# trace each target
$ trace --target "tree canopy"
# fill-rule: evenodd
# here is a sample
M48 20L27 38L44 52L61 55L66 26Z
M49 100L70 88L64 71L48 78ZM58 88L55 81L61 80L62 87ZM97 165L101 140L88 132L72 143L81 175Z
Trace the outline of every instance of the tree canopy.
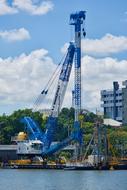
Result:
M39 112L34 112L33 113L31 109L26 109L22 110L14 111L11 115L7 115L3 114L0 118L0 144L11 144L11 137L16 135L17 134L22 131L24 131L24 127L20 120L23 116L29 116L33 118L39 125L43 132L45 129L47 118L42 117L44 115ZM74 119L74 110L73 108L67 109L69 108L63 108L60 113L58 119L57 125L57 129L54 140L60 141L66 138L70 134L73 129ZM109 138L112 145L116 150L117 154L120 154L120 150L126 153L127 145L127 126L124 126L120 128L114 128L110 126L107 127L107 133ZM88 144L92 136L94 129L94 125L95 121L100 120L102 119L95 114L93 113L82 113L81 117L79 118L80 120L84 138L84 144Z

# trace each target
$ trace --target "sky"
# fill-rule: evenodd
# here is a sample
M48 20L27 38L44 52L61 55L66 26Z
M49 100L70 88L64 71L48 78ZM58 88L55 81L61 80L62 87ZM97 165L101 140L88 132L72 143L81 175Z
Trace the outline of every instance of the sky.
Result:
M127 79L127 74L126 70L127 66L127 0L105 0L53 0L0 0L0 114L7 113L7 114L11 113L15 110L26 108L30 108L49 79L66 51L68 44L74 37L74 28L69 25L69 17L71 13L82 10L86 10L86 18L85 25L86 35L85 39L82 39L82 107L91 111L95 111L97 109L101 109L100 90L112 88L112 82L115 80L121 82ZM71 92L73 88L74 79L73 70L68 87L63 106L71 107ZM42 109L47 106L51 107L53 94L52 91L47 100L42 105Z

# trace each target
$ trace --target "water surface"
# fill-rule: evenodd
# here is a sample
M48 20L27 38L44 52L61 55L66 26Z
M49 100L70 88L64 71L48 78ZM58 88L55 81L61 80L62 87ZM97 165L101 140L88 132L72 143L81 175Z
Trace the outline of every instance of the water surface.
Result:
M51 170L6 170L0 169L0 190L127 190L127 171L73 171Z

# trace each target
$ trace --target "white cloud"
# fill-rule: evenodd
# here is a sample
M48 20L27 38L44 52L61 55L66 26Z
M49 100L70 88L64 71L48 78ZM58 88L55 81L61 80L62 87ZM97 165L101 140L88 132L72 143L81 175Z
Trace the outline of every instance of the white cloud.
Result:
M109 55L115 53L117 53L127 50L127 37L125 36L115 36L111 34L106 34L105 36L100 39L88 39L82 40L82 51L87 54L94 55Z
M23 54L18 57L13 58L11 57L4 59L0 58L0 103L4 105L12 104L12 108L15 105L20 104L29 105L34 101L38 94L39 94L46 84L48 79L53 71L54 71L55 65L52 60L48 55L47 51L43 49L42 49L31 52L29 55Z
M1 38L10 42L19 41L27 40L31 38L30 37L29 31L24 28L19 28L21 29L15 29L7 31L0 31L0 38Z
M83 56L82 59L82 102L83 108L85 108L94 111L98 108L100 109L100 103L101 105L100 96L100 91L106 89L112 89L112 85L113 81L117 81L120 82L121 85L123 83L121 82L127 79L126 70L127 64L127 60L118 61L117 59L114 59L110 57L103 58L100 59L94 58L90 56ZM71 96L71 92L73 84L73 76L71 76L71 79L66 96L66 101L65 99L64 104L65 106L70 105Z
M7 0L0 0L0 15L13 14L20 12L18 11L23 11L27 12L32 15L43 15L47 13L53 9L53 5L52 1L46 0L35 0L37 1L33 0L14 0L12 1L12 5L9 5L7 2Z
M127 37L125 36L115 36L111 34L107 34L100 39L83 39L82 42L82 52L89 55L102 56L108 56L112 54L121 52L127 50ZM64 53L68 45L68 43L66 43L61 49L62 52Z
M82 75L83 83L82 81L83 93L83 100L84 104L87 108L94 109L94 110L100 106L100 90L108 89L112 89L112 85L113 81L117 81L121 83L123 81L127 79L126 70L127 64L127 60L117 61L119 60L108 57L101 59L91 58L93 57L88 56L84 56L82 59Z
M65 54L69 45L69 43L65 43L63 47L62 46L61 51L64 55Z
M0 15L10 14L14 14L18 12L18 10L16 8L12 7L7 4L7 0L0 0Z
M127 79L126 70L127 64L127 60L117 61L119 60L109 57L99 58L95 58L91 56L106 56L114 53L118 53L127 50L127 37L125 36L114 36L110 34L106 34L105 36L100 39L88 39L82 40L82 51L83 55L82 60L82 89L83 87L82 93L82 97L83 107L87 108L91 110L96 110L100 105L100 91L103 89L107 89L112 88L112 83L113 81L117 81L122 82L122 81ZM65 53L68 45L68 43L66 43L61 49L61 53ZM68 97L72 98L71 97L71 90L69 86ZM66 103L65 105L69 104L68 98L67 100L66 98ZM71 84L72 82L72 77L71 79Z
M52 58L50 58L47 51L43 49L39 49L41 50L32 51L29 55L23 54L19 56L14 58L10 57L5 59L0 58L0 104L6 107L8 105L12 105L12 111L16 107L23 108L19 106L28 106L32 105L34 101L43 88L44 88L56 67L56 66L53 62ZM127 79L126 70L127 64L127 60L119 61L110 57L103 58L94 58L90 56L82 56L82 97L83 107L87 109L94 110L100 106L100 90L112 88L112 83L114 80L120 82ZM72 71L71 77L63 105L66 106L71 106L71 92L73 88L74 82L73 75ZM53 99L53 95L52 90L49 93L48 99L46 99L45 104L47 107L51 107L51 100ZM53 85L52 89L54 90L56 86ZM43 103L43 108L46 108Z
M22 10L34 15L39 15L43 14L41 15L45 14L53 9L53 3L50 1L41 1L41 3L37 4L39 3L36 3L32 0L14 0L13 2L13 6L20 10Z

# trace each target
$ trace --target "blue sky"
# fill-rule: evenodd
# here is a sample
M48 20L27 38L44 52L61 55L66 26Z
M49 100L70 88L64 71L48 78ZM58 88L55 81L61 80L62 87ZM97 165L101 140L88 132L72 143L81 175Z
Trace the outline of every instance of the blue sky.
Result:
M10 15L5 15L0 17L0 30L10 30L14 28L19 28L23 27L29 30L31 36L31 40L22 42L12 43L8 44L1 40L1 46L0 51L2 57L13 56L18 55L24 52L28 53L35 49L42 48L42 47L48 49L51 55L55 60L59 60L60 54L60 49L63 44L71 40L71 30L69 24L69 14L78 10L87 10L86 24L87 36L89 38L99 38L103 36L107 33L110 33L116 35L127 35L127 29L125 20L127 19L127 15L125 15L127 4L126 0L119 1L111 0L101 1L103 0L68 0L61 1L57 0L53 1L54 6L53 10L49 12L45 15L36 15L38 16L32 15L32 16L27 13L22 11L18 14Z
M108 0L104 1L100 0L55 0L51 1L35 0L0 0L0 45L1 73L4 67L3 73L5 71L7 63L7 71L5 73L6 77L0 76L1 82L0 86L1 90L0 100L1 104L0 113L7 112L11 112L16 109L31 105L34 99L43 85L43 80L46 81L56 64L58 63L62 56L61 48L73 38L74 33L72 28L69 24L69 17L70 13L81 10L86 10L86 29L88 41L83 44L88 43L90 50L84 48L83 53L83 57L86 62L90 62L89 69L92 70L92 66L90 61L92 58L97 66L96 71L99 67L99 62L102 62L104 67L106 64L106 60L110 57L111 64L113 70L110 77L108 72L102 75L106 76L105 81L109 77L109 82L104 84L106 88L111 87L110 83L118 78L121 81L125 79L126 75L122 74L114 75L122 67L121 73L124 70L127 54L126 38L127 34L127 1L125 0L118 1L114 0ZM93 103L93 109L100 106L99 97L99 91L103 86L103 81L92 74L90 74L89 79L85 77L83 83L87 82L87 89L84 88L84 97L88 104L83 106L92 109L92 105L88 106L92 99L97 98L97 104ZM28 87L24 87L22 93L24 97L20 98L14 96L14 89L18 97L19 89L18 91L21 80L24 78L23 71L18 73L17 80L17 84L12 75L16 77L16 71L23 63L26 58L27 65L25 71L30 67L33 69L27 73L25 77L26 81L29 85L31 79L35 85L30 93L31 95L33 92L33 98L28 96L27 91ZM43 70L40 74L39 78L35 77L34 79L29 77L29 72L34 72L35 63L31 66L30 62L34 54L36 54L35 62L41 62L41 66L37 66ZM110 45L102 52L99 47L100 42L107 44L105 41L111 42L112 46ZM51 70L48 70L48 66L45 66L45 57L53 65ZM97 83L96 89L90 88L93 76ZM12 32L18 33L18 37L16 39L11 36ZM41 4L45 2L49 5L45 13L45 7ZM20 62L20 66L15 65L16 59ZM43 71L47 73L47 78L43 75ZM11 80L12 92L9 88ZM48 54L43 55L45 49ZM95 39L98 39L98 44L95 43ZM35 51L42 49L41 53ZM111 52L106 50L111 47ZM113 45L114 41L110 40L115 39L115 44ZM23 60L21 55L25 55ZM20 3L24 1L24 5ZM68 93L70 96L70 92L68 89ZM91 49L92 45L95 48ZM122 66L119 65L122 61ZM39 75L36 70L36 75ZM97 47L98 52L95 51ZM106 36L106 39L102 39ZM38 53L40 57L38 59ZM111 34L107 37L106 35ZM41 7L41 12L39 8ZM88 73L83 74L89 74L89 70Z

